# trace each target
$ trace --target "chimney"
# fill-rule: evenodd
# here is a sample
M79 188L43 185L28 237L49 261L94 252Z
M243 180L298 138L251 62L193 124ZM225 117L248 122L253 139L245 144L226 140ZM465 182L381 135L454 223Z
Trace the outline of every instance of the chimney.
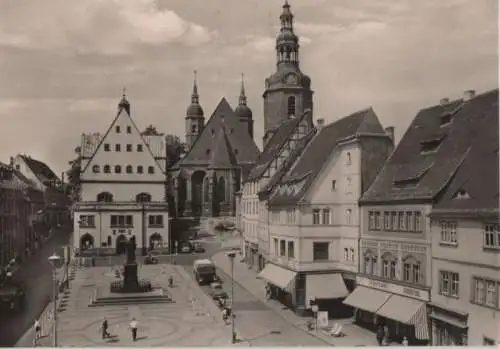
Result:
M14 167L14 157L11 156L10 159L9 166L12 170Z
M386 127L385 130L386 135L390 137L389 138L393 141L391 142L394 142L394 136L395 128L391 126L392 127Z
M450 101L449 98L442 98L440 101L440 106L445 106L445 105L449 104Z
M321 118L317 119L317 126L318 130L321 130L322 129L324 125L324 120L325 122L324 118Z
M473 98L475 97L476 91L474 90L465 90L463 96L463 102L468 101Z

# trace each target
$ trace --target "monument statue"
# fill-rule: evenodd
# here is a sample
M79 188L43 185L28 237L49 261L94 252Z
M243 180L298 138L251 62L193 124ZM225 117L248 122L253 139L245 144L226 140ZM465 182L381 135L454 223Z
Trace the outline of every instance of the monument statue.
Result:
M136 261L136 253L135 255L136 247L135 236L132 236L129 240L127 244L126 255L127 257L126 264L134 264Z

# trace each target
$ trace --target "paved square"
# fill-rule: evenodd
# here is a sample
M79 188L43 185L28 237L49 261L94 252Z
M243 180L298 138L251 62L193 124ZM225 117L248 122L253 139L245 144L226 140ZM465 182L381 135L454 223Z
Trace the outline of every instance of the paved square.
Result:
M58 346L65 346L216 346L228 345L230 335L227 327L219 319L221 314L211 300L205 295L182 267L167 265L145 265L140 268L139 274L141 278L149 279L156 286L161 286L170 292L175 303L127 305L119 305L96 307L88 307L89 302L94 293L96 288L105 287L115 278L110 267L100 267L78 270L74 281L71 286L71 292L65 307L59 314L58 329ZM139 322L138 340L133 343L128 324L133 316ZM101 323L105 317L108 321L112 339L102 339L100 329ZM174 277L175 288L169 289L167 285L170 274ZM46 342L50 342L48 337Z

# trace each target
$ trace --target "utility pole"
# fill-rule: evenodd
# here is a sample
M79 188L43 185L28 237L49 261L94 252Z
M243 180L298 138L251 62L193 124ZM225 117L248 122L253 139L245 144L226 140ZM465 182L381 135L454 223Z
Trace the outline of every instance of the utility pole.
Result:
M231 316L232 333L231 344L235 344L237 340L237 336L235 331L235 327L234 300L234 261L236 253L234 252L230 252L226 254L229 257L231 265Z

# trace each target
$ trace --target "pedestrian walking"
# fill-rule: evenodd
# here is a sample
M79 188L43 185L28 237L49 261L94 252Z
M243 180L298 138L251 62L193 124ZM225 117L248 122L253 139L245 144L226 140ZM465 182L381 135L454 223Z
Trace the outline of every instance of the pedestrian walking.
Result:
M107 319L104 319L102 323L102 339L109 338L110 338L110 334L108 330L109 328L108 322Z
M137 339L137 331L138 323L134 316L130 322L130 326L132 335L132 340L135 342Z
M376 336L377 341L379 346L382 346L384 337L384 331L383 326L379 325L377 329Z
M35 335L34 340L34 346L36 346L38 342L38 340L41 336L41 326L39 321L37 320L39 319L35 319L34 324Z

